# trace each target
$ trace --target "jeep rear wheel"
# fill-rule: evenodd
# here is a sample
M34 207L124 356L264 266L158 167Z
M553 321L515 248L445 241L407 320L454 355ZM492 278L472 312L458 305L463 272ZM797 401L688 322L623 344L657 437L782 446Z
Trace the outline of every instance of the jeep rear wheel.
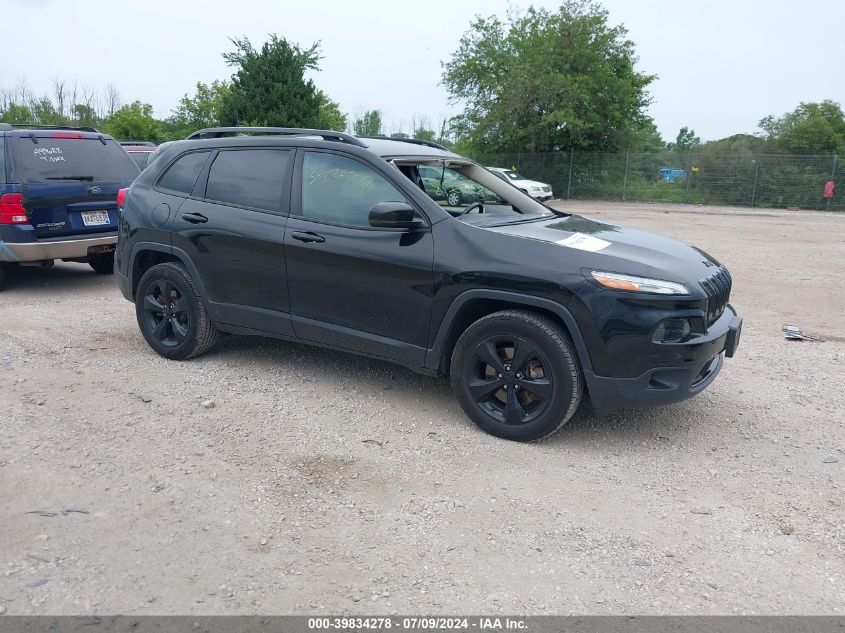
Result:
M462 194L457 190L452 190L447 193L447 202L448 206L461 206L463 199Z
M520 310L506 310L479 319L462 334L455 347L451 362L451 378L453 389L464 411L481 429L495 436L518 441L538 440L553 434L572 418L579 405L583 392L581 372L571 342L558 325L538 314Z
M93 254L88 256L88 263L95 272L102 274L113 274L114 264L114 251L107 253Z
M209 319L204 301L188 271L181 265L173 263L162 263L152 267L142 276L137 289L135 300L137 321L145 340L159 354L169 359L180 360L204 354L215 345L219 333Z

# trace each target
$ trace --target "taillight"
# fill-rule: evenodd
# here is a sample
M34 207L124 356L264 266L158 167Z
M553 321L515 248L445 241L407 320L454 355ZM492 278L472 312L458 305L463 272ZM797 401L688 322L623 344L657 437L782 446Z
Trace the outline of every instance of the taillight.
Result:
M128 189L126 188L122 188L118 190L117 199L117 207L123 207L126 197Z
M22 194L18 193L8 193L0 196L0 224L27 224L29 221L22 203Z

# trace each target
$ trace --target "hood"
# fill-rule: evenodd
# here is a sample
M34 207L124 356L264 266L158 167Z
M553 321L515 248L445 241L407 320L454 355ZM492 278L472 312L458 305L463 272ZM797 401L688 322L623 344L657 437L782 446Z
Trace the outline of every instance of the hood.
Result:
M510 183L519 188L528 189L533 186L536 187L549 187L550 185L538 181L523 179L518 180L509 180Z
M720 264L706 253L693 246L674 239L619 225L595 221L581 216L574 215L511 225L486 227L489 230L525 239L538 241L560 249L561 257L575 257L582 268L591 268L685 283L692 289L699 280L712 275ZM550 251L543 250L547 257Z

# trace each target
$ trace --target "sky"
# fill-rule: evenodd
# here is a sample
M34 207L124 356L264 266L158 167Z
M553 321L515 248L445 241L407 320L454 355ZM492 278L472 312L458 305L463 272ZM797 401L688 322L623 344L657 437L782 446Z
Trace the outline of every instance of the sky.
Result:
M246 36L257 46L272 32L305 46L320 40L322 53L321 70L311 78L351 116L376 107L383 111L388 131L410 128L412 120L427 117L433 122L460 111L460 104L451 104L440 82L442 61L448 60L475 15L506 15L508 7L523 8L531 4L555 9L557 2L541 0L429 0L418 2L379 0L138 0L0 0L4 26L4 50L0 58L0 87L12 88L23 80L38 94L49 92L53 78L72 79L102 91L109 81L118 88L123 103L138 99L152 104L158 117L168 116L184 93L193 93L196 82L229 78L232 73L220 54L233 48L228 38ZM673 140L681 126L692 127L703 140L713 140L737 133L756 133L760 118L793 110L801 102L829 99L845 104L845 3L840 0L706 0L602 0L612 25L624 24L639 56L638 70L659 76L649 89L653 101L648 110L665 140ZM82 24L81 16L92 16L89 25Z

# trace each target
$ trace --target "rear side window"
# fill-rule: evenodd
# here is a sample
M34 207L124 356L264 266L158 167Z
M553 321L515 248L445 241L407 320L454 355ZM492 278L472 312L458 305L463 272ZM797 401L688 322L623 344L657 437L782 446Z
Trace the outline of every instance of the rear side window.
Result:
M116 141L109 139L103 144L99 138L66 138L57 133L52 136L36 136L38 143L34 142L29 135L14 137L11 144L14 155L14 164L18 178L24 182L75 180L98 182L131 183L139 173L138 167Z
M232 150L220 151L210 169L205 199L271 211L279 211L284 179L292 152L283 150L265 149L254 150Z
M176 162L169 167L164 175L158 182L159 187L175 192L187 195L191 193L198 177L203 168L209 153L208 151L203 151L185 154L178 158Z

